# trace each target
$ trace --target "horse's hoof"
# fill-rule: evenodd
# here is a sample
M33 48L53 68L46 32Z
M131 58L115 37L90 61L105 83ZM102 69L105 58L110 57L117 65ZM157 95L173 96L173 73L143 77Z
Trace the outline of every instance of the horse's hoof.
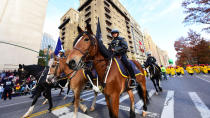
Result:
M90 109L91 112L95 110L94 106L93 108L92 106Z
M158 95L158 92L155 92L156 95Z
M85 100L81 99L80 98L80 102L83 102Z
M145 118L147 114L144 110L142 113L143 118L144 116Z
M52 109L48 109L48 112L51 113Z

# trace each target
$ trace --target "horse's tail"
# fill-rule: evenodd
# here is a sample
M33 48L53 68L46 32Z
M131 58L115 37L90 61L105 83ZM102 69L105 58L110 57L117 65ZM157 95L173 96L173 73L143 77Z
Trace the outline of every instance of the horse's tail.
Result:
M136 89L137 89L138 94L140 98L140 99L144 100L143 90L140 84L138 84ZM149 97L147 89L146 91L146 97L145 95L146 99L146 104L149 104Z
M137 88L138 94L140 98L140 99L144 99L144 94L143 96L144 92L143 94L142 84L138 84ZM141 65L138 61L134 60L132 60L133 62L141 72L143 75L144 73L144 71ZM146 91L146 97L145 95L146 99L146 103L149 104L149 97L147 89ZM144 78L146 82L145 75L144 77Z

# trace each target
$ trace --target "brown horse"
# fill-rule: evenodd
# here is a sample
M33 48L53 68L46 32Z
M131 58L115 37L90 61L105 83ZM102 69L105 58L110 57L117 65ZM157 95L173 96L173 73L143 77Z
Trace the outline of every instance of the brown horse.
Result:
M114 60L111 65L110 67L110 60L105 58L99 48L99 40L95 38L95 37L92 32L90 25L87 24L87 31L84 32L78 25L78 31L80 35L77 38L74 43L74 46L70 56L69 54L67 59L67 63L71 69L77 70L83 62L85 60L93 61L94 67L96 70L98 74L100 83L104 85L104 89L103 93L104 93L107 105L109 110L109 114L111 118L118 118L119 106L119 98L121 94L125 91L129 94L130 102L131 100L130 111L130 117L133 118L135 117L134 98L134 96L132 91L133 90L128 87L126 87L126 82L127 82L125 77L123 77L118 69L117 64ZM148 99L146 87L146 80L144 74L139 74L141 75L136 76L136 81L137 79L138 84L137 88L139 97L142 98L144 103L142 115L146 116L147 105ZM141 73L145 73L144 72L141 66L137 61L133 60L137 67L141 72Z
M77 116L78 111L78 107L80 107L80 108L83 112L87 112L87 108L86 105L81 104L80 101L80 94L83 89L84 89L86 82L87 84L88 79L85 78L84 74L83 69L80 69L76 71L71 70L66 63L66 58L60 58L59 61L55 58L54 57L54 61L51 67L50 68L50 72L48 74L52 75L57 78L59 79L60 76L62 72L64 72L66 76L70 79L70 83L69 85L72 90L73 90L74 96L74 116L72 117L76 118ZM95 97L93 101L91 106L90 111L93 111L95 108L96 98L98 93L96 92L94 93ZM68 54L67 52L66 54Z

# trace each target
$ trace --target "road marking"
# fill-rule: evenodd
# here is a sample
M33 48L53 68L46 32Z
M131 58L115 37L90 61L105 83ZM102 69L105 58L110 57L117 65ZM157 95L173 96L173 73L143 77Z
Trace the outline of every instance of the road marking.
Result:
M90 92L85 94L84 94L79 97L84 97L95 93L91 92Z
M207 75L203 75L203 76L208 77Z
M210 83L210 81L202 78L196 75L196 77L202 80Z
M140 100L135 104L135 106L138 112L139 111L140 113L140 110L143 106L143 102L144 101ZM156 91L154 89L150 90L151 91L147 94L149 94L149 98L151 98L154 94Z
M30 115L28 118L30 118L42 115L43 114L45 114L49 112L48 110L43 110L45 111L38 112ZM54 108L52 108L52 113L53 111L54 110L59 109L65 107L67 107L73 105L73 103L69 103L67 104L63 104L65 105L58 106Z
M65 107L58 109L52 111L53 114L59 118L72 118L74 116L74 112L71 112L71 110L69 108ZM85 114L78 112L77 117L80 118L93 118Z
M200 113L202 118L210 118L210 110L208 108L199 97L195 92L190 92L188 93L192 100L195 106Z
M95 97L96 96L91 96L89 97L84 99L84 100L89 101L91 101L89 100ZM97 95L97 97L103 94L101 93Z
M165 102L164 103L163 112L162 110L161 118L174 118L174 91L168 91Z
M126 95L120 98L119 103L120 103L129 98L129 96L126 92ZM136 89L135 91L133 91L134 96L137 92Z

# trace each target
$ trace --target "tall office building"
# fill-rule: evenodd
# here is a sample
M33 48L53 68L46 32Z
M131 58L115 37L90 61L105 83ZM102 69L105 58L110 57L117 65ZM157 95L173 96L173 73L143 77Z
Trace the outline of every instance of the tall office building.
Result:
M152 57L153 56L156 58L158 65L166 65L164 66L168 65L168 58L169 60L168 55L169 54L165 51L161 49L156 45L152 39L152 38L145 30L144 35L144 39L143 37L145 47L145 51L147 52L151 52L152 53Z
M13 69L18 67L15 65L22 64L37 64L37 58L41 43L43 31L44 22L47 8L48 0L0 0L0 48L1 46L0 52L1 56L0 61L0 70L5 69Z
M60 31L60 37L62 44L62 45L65 51L66 50L71 49L73 45L73 41L74 41L78 34L77 28L79 20L79 12L71 8L71 9L68 10L60 20L61 24L59 27Z
M50 34L46 33L44 33L43 36L41 44L41 50L47 49L50 44L51 49L54 50L56 45L55 39L54 41L53 38Z
M67 14L74 13L80 14L79 15L78 23L84 30L85 28L87 23L91 24L92 29L95 35L97 29L98 17L100 18L100 22L102 34L102 39L106 47L107 45L107 48L110 42L111 42L112 38L110 33L112 29L118 29L120 32L120 36L125 38L127 42L129 47L128 52L128 57L131 59L138 59L141 63L143 59L145 59L143 40L143 35L141 31L140 27L123 6L118 0L80 0L80 6L78 9L79 13L78 13L74 10L70 9L61 19L61 24L60 28L66 24L62 19L67 17L71 19L73 19L69 17L75 17ZM68 40L71 40L75 38L68 38L67 40L67 37L75 37L72 35L67 36L66 34L66 30L65 33L61 29L60 34L62 38L64 33L65 37L63 40L64 44L64 48L73 48L69 45L73 42ZM75 26L71 26L73 27L69 27L70 32L74 32L75 28ZM70 44L66 45L66 42L70 42L68 43ZM139 42L143 42L141 46ZM66 22L70 22L67 19Z

